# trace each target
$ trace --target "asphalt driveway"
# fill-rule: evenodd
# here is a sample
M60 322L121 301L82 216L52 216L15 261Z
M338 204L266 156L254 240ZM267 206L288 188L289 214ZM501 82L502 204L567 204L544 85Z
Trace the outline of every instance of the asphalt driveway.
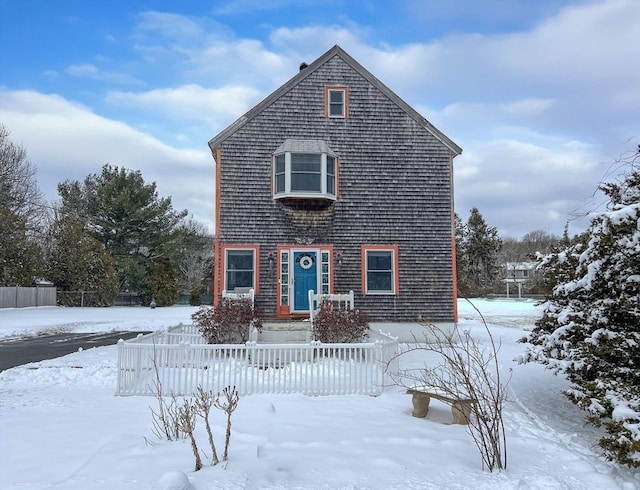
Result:
M28 363L60 357L77 351L81 348L86 349L101 346L113 345L120 339L129 339L146 332L135 332L125 331L123 332L93 333L67 333L23 338L0 341L0 371Z

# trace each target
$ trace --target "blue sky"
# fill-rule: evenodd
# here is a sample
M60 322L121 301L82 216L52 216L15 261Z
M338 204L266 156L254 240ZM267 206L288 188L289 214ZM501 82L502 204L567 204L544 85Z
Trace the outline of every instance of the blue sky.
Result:
M156 181L160 196L172 196L175 208L187 208L196 219L211 226L213 220L214 164L207 147L208 140L295 74L301 61L311 62L337 43L465 150L455 161L456 212L465 220L474 205L502 236L518 237L535 229L560 234L569 219L570 234L584 229L586 220L572 220L576 213L597 209L602 199L593 193L600 180L616 178L614 162L640 141L640 2L636 0L401 0L395 1L303 0L179 1L123 0L0 0L0 120L11 132L11 139L27 148L30 160L38 167L38 184L50 201L56 199L56 184L67 179L81 179L108 163L142 171L146 181Z

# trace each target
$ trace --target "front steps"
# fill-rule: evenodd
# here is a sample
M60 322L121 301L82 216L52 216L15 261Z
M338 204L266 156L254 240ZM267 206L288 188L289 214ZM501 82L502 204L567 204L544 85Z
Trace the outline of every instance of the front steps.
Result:
M258 343L268 343L272 344L291 343L309 343L311 340L311 326L309 321L282 320L280 321L276 320L274 321L267 321L263 322L263 329L258 335Z

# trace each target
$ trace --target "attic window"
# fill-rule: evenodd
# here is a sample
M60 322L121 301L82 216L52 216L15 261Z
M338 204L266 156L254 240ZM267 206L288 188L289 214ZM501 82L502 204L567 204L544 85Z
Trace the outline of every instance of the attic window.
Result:
M320 140L296 140L288 139L274 152L273 175L273 186L274 198L279 199L285 198L306 199L322 199L335 200L337 185L337 157L333 151L329 149L325 142Z
M348 115L348 91L347 87L326 87L325 92L325 102L326 100L325 114L330 118L346 118Z

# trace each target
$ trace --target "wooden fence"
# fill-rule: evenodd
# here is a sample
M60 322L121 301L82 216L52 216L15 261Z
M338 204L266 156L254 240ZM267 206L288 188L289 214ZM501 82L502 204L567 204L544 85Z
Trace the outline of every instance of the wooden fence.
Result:
M0 308L15 308L39 306L56 306L56 287L0 287Z
M387 374L387 364L395 359L398 351L398 340L382 333L370 332L371 341L357 344L324 344L317 342L306 344L260 344L253 342L242 344L205 344L202 336L191 327L180 327L167 332L149 334L118 343L118 374L116 395L152 395L159 385L164 395L186 396L194 393L199 386L206 390L221 392L226 386L235 386L241 395L264 393L301 393L311 395L359 394L379 395L392 383ZM392 365L389 372L398 371Z

